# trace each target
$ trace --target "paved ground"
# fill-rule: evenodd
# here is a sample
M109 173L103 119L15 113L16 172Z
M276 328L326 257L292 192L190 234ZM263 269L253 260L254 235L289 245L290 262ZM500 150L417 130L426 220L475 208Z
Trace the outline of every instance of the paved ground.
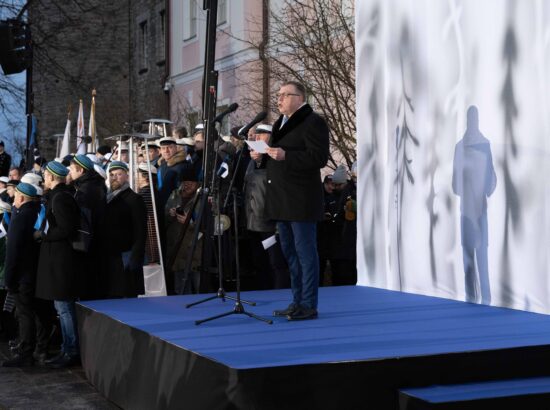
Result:
M86 409L114 410L119 408L101 396L87 380L81 367L76 367L69 369L52 370L42 367L35 366L24 368L8 368L0 367L0 409L34 410L51 409L67 410ZM8 356L8 348L7 343L0 343L0 363Z

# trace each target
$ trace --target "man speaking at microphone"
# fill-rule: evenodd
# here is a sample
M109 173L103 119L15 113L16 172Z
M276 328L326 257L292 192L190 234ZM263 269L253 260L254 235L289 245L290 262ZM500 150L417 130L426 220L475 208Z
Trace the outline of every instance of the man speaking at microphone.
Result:
M323 196L320 169L326 165L329 153L329 131L325 120L313 111L306 101L305 87L297 82L290 81L283 83L278 94L278 108L281 115L273 126L271 147L266 149L267 188L266 217L276 221L283 253L287 261L290 271L293 301L286 309L274 311L274 316L286 316L288 320L298 320L315 319L317 315L319 268L316 234L316 225L323 217ZM251 156L254 160L260 154L252 153Z

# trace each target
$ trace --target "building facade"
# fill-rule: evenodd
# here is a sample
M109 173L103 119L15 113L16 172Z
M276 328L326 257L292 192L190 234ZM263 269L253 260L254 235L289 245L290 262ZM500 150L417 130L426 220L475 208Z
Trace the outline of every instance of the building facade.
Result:
M34 113L38 120L38 130L42 155L49 159L56 156L56 139L51 137L64 131L69 110L73 126L72 135L76 136L76 122L79 100L83 99L85 122L87 131L90 112L92 90L96 89L96 127L100 142L107 136L138 129L141 122L152 117L168 117L168 98L164 90L167 70L166 25L166 0L118 0L112 3L101 0L90 0L85 3L46 0L32 3L29 11L34 47L33 73ZM75 141L71 149L77 148Z
M218 111L222 111L232 103L238 103L240 107L237 111L226 119L222 125L222 133L226 134L231 127L244 124L252 119L258 111L262 110L262 99L256 98L257 91L268 79L263 74L259 48L266 35L264 20L267 1L259 0L220 0L218 6L215 68L218 72L218 88L217 101ZM206 11L202 9L201 3L193 0L170 0L170 74L168 81L170 92L171 119L175 124L191 128L202 119L202 83L204 70L206 35Z

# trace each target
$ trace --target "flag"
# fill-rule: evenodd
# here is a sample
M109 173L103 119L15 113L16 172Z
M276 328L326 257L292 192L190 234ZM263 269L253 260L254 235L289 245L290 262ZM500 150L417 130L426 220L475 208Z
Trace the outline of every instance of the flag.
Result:
M95 152L96 148L96 135L95 112L95 97L96 93L95 88L92 92L92 99L90 117L89 122L88 135L91 139L91 144L88 145L88 152Z
M29 144L27 148L26 157L26 161L25 168L32 169L34 162L34 160L40 156L38 149L37 136L37 122L36 117L32 114L30 114L31 122L31 131L29 140Z
M31 116L31 134L30 136L29 147L33 149L37 146L36 139L36 118L32 113ZM31 152L33 152L32 149Z
M67 123L62 143L61 149L59 155L60 158L64 158L66 156L70 154L70 150L69 146L70 140L70 131L71 123L70 119L67 119Z
M83 107L83 103L80 99L78 116L77 123L77 154L86 154L86 146L84 140L84 122Z

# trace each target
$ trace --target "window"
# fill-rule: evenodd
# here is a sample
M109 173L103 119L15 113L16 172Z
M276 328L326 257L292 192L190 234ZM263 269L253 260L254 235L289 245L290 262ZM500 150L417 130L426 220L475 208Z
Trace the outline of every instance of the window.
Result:
M197 34L197 6L195 0L189 0L188 4L189 6L188 10L189 16L189 28L188 35L186 36L186 40L195 37Z
M217 20L217 26L224 25L227 21L227 1L225 0L220 0L218 1Z
M163 61L165 60L166 50L165 51L166 43L166 14L165 10L161 10L159 13L159 25L160 29L159 36L159 61Z
M139 24L140 30L140 40L139 44L140 50L140 59L141 57L140 65L141 69L147 69L148 55L147 44L148 34L148 30L147 21L145 20Z

